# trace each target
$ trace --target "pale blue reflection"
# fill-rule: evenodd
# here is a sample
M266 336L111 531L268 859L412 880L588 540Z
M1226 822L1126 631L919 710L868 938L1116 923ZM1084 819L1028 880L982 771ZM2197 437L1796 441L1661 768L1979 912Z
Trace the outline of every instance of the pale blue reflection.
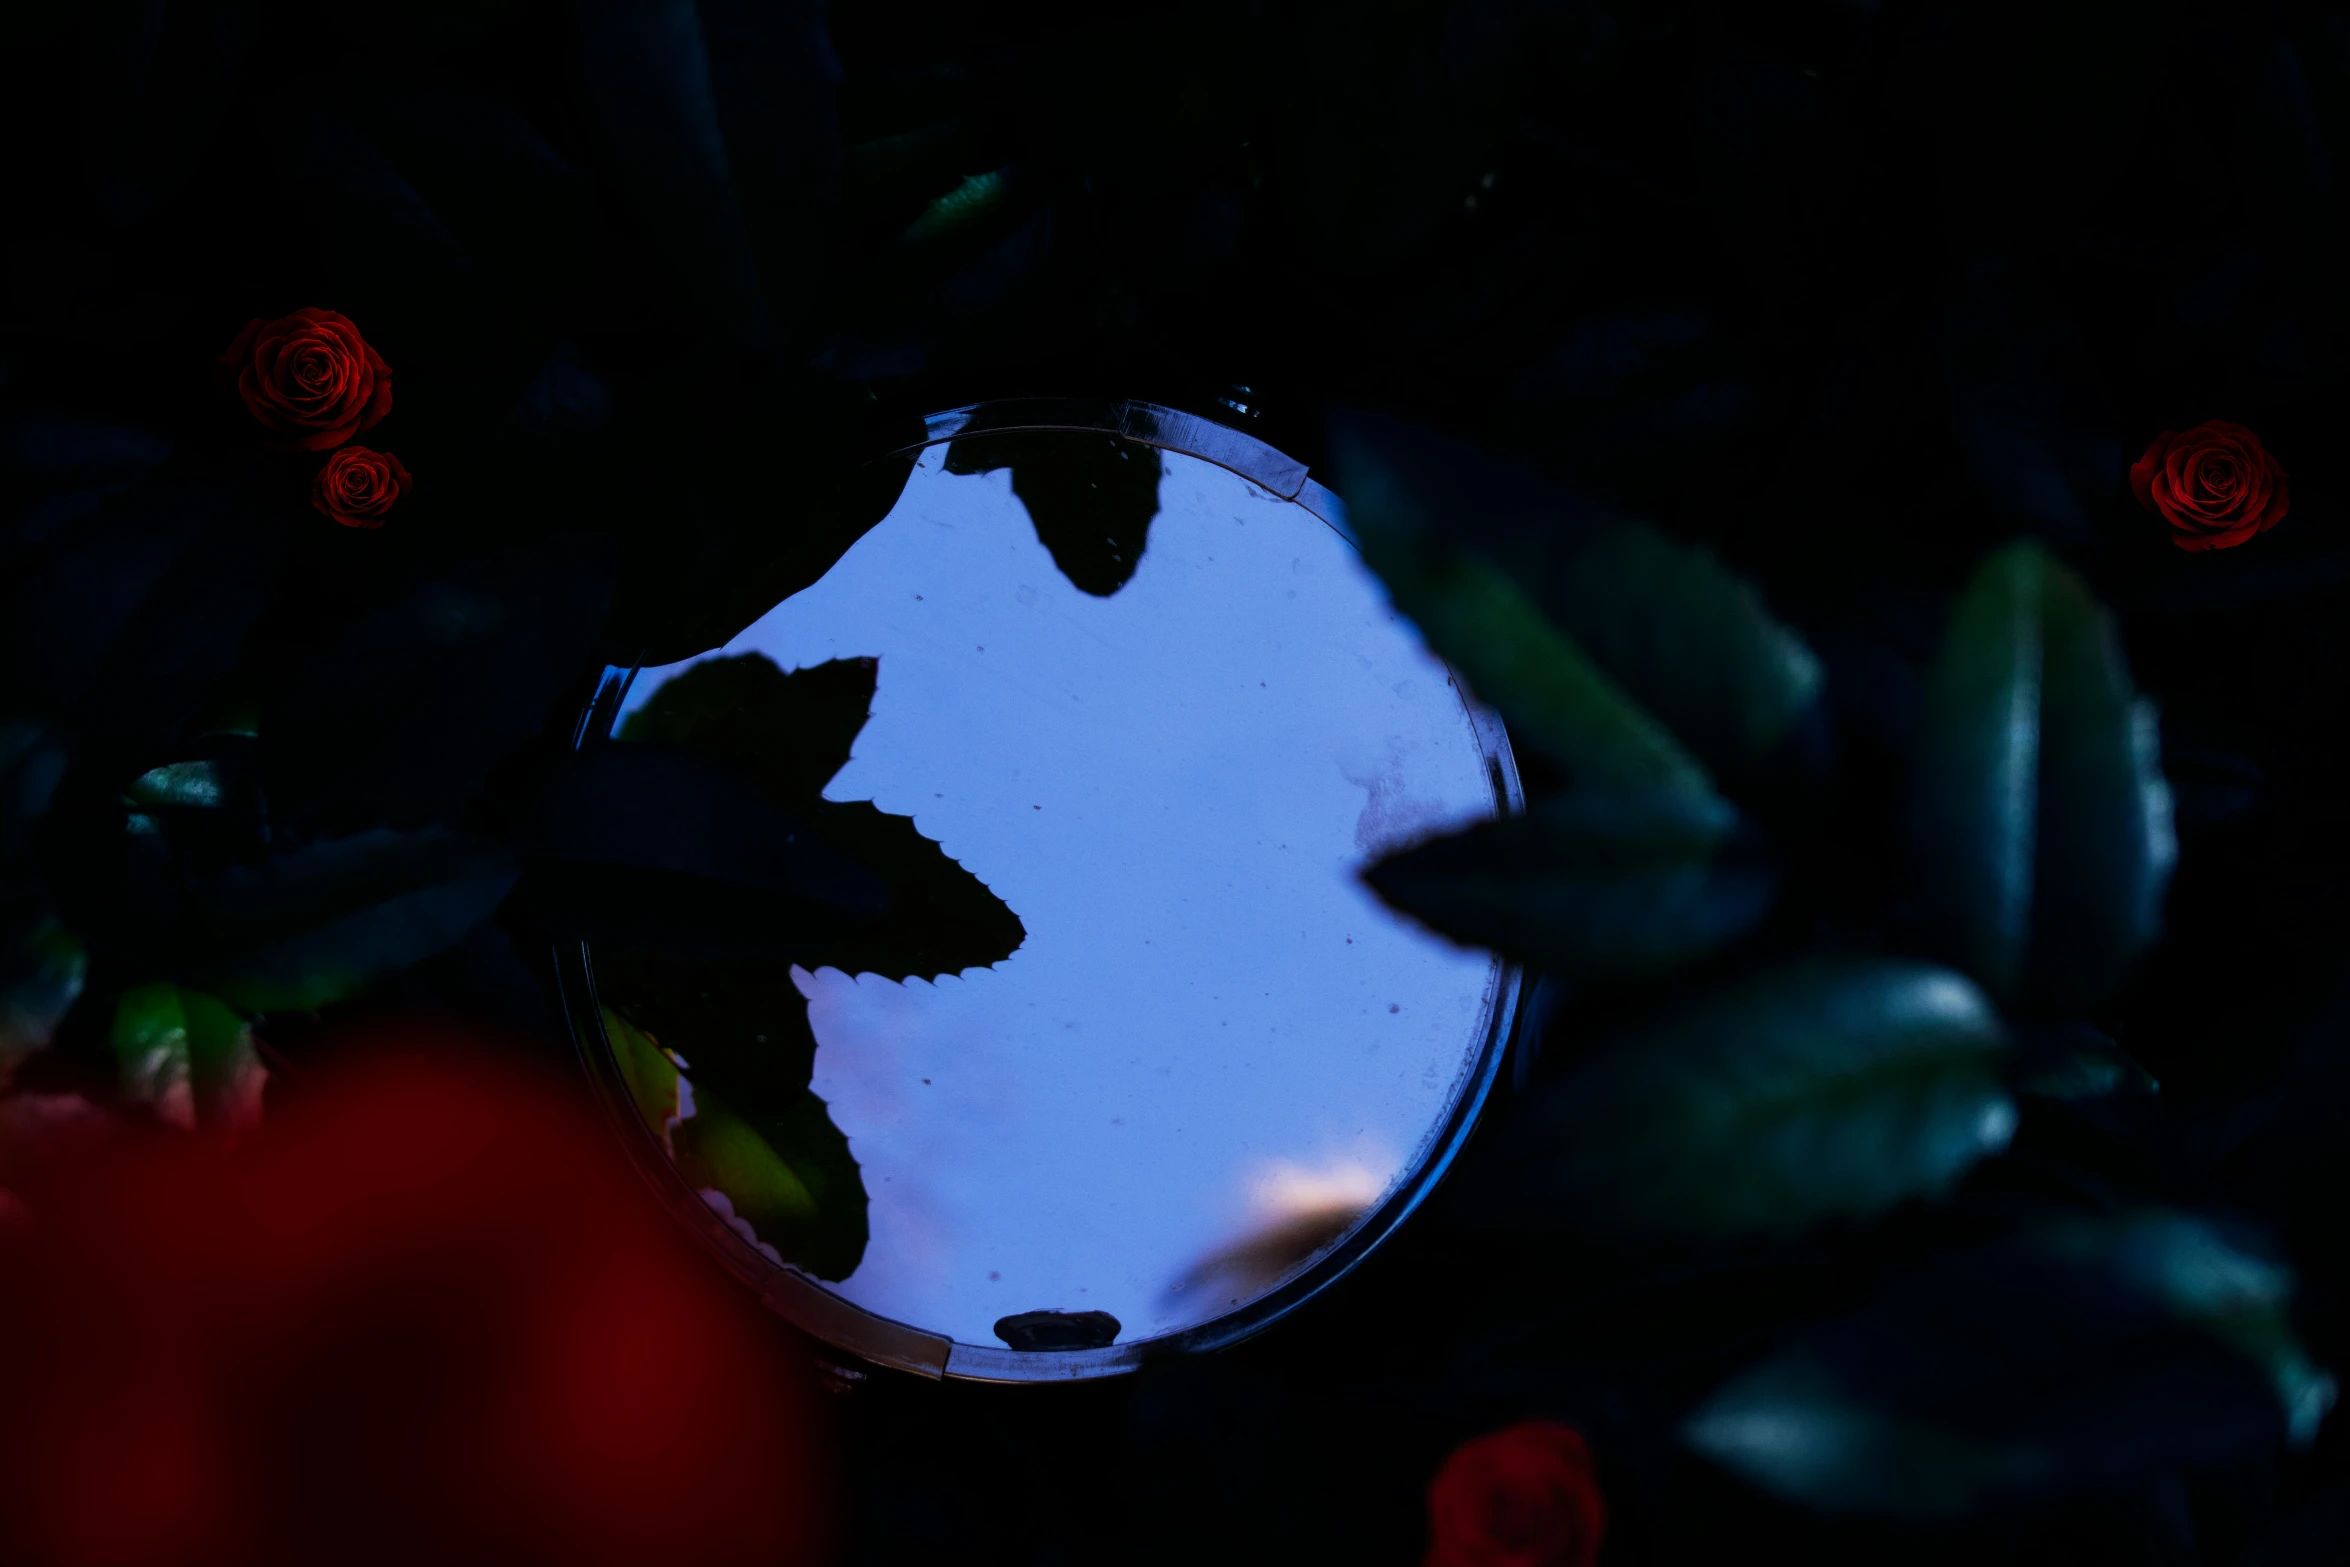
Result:
M992 1345L998 1318L1039 1309L1110 1312L1130 1341L1215 1318L1294 1272L1414 1168L1470 1079L1500 986L1490 957L1453 948L1388 913L1358 884L1359 867L1383 849L1493 812L1495 783L1463 699L1339 536L1313 515L1203 461L1168 455L1149 546L1131 583L1109 599L1086 596L1060 575L1002 472L949 476L933 448L892 512L816 585L771 612L725 650L762 652L787 669L845 656L880 659L874 715L825 795L908 815L1020 915L1028 940L1003 964L930 983L802 973L819 1047L813 1084L861 1165L872 1208L865 1262L835 1293L881 1315L972 1344ZM629 697L640 705L669 671L646 671Z

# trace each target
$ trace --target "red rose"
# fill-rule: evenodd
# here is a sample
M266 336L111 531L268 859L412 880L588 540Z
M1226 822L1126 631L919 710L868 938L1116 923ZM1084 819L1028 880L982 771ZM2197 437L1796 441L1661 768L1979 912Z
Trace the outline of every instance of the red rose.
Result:
M2289 494L2286 474L2247 428L2220 421L2208 421L2184 433L2162 432L2129 471L2130 484L2141 505L2161 515L2173 529L2173 542L2181 549L2197 552L2232 547L2273 526L2287 514Z
M307 308L273 322L250 321L218 361L222 380L234 388L255 419L278 435L264 444L278 451L322 451L339 446L361 430L371 428L387 414L392 403L391 371L348 318L331 311Z
M26 1173L18 1219L0 1227L0 1561L45 1567L444 1563L791 1567L825 1555L824 1482L807 1379L773 1321L677 1238L598 1126L559 1083L527 1076L476 1049L465 1060L384 1056L308 1077L245 1143L124 1132L106 1145Z
M1464 1443L1449 1456L1430 1484L1429 1500L1432 1540L1425 1567L1592 1567L1605 1523L1605 1509L1584 1439L1575 1429L1553 1421L1528 1420Z
M343 527L377 529L393 505L410 488L410 475L395 456L359 446L348 446L332 453L313 480L312 499L313 507Z

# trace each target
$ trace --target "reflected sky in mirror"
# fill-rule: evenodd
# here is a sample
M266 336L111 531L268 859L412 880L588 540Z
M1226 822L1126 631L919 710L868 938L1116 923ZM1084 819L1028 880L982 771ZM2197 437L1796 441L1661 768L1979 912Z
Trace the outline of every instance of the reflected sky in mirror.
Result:
M1133 578L1109 597L1083 593L1055 565L1005 471L953 475L930 448L894 510L814 586L779 606L724 650L763 653L787 669L853 656L880 660L872 716L824 794L905 815L1019 914L1027 942L1004 963L927 983L796 970L818 1041L813 1082L863 1170L872 1240L856 1273L827 1289L877 1314L971 1344L996 1345L998 1320L1033 1310L1110 1313L1122 1342L1180 1330L1234 1310L1328 1248L1417 1165L1473 1073L1501 982L1489 955L1455 949L1385 910L1358 882L1359 868L1387 848L1494 812L1495 780L1463 700L1342 539L1315 515L1202 460L1165 454L1158 513ZM639 706L672 670L646 670L628 697Z

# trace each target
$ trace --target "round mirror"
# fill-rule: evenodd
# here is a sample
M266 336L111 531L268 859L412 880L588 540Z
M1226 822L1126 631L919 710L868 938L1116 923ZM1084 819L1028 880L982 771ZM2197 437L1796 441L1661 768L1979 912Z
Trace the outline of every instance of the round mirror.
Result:
M670 832L725 833L749 888L789 884L802 915L783 917L740 887L711 893L703 936L680 944L601 934L566 954L567 995L591 1065L656 1179L775 1307L817 1336L869 1359L935 1375L1023 1381L1114 1374L1156 1349L1220 1344L1262 1326L1344 1273L1423 1197L1465 1135L1496 1073L1518 1003L1515 970L1439 939L1385 908L1359 880L1365 864L1414 839L1519 806L1508 743L1396 613L1345 537L1338 504L1296 465L1246 435L1131 403L1097 411L990 405L933 418L896 505L821 578L702 659L611 675L582 737L644 767L711 763L725 782L662 798ZM738 793L773 807L770 829L726 828Z

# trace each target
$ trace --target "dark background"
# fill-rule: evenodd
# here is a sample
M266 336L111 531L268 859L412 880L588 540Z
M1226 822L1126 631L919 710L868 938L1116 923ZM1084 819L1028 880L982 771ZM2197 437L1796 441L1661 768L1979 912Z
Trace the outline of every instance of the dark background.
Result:
M0 800L11 929L59 916L90 948L89 988L30 1081L107 1090L106 997L187 965L209 849L153 864L121 848L120 790L148 769L201 751L251 772L277 850L370 830L511 837L530 770L560 747L600 665L708 648L823 567L871 516L856 465L930 410L1024 394L1145 398L1222 417L1320 469L1334 410L1392 413L1718 553L1823 660L1811 825L1784 829L1795 895L1763 943L1904 949L1918 896L1900 822L1924 679L1953 593L1993 546L2037 537L2115 611L2135 681L2157 704L2181 850L2160 940L2121 991L2061 1023L2096 1027L2162 1082L2158 1096L2030 1106L2013 1152L1979 1167L1949 1201L1778 1246L1663 1264L1572 1236L1501 1245L1461 1200L1441 1201L1335 1296L1240 1350L1101 1387L928 1386L877 1371L831 1401L851 1464L853 1559L1042 1563L1417 1559L1425 1478L1455 1441L1530 1412L1585 1429L1613 1512L1607 1559L2313 1562L2339 1559L2346 1531L2341 1419L2296 1450L2217 1394L2090 1389L2055 1492L1957 1523L1818 1517L1736 1481L1681 1448L1674 1423L1734 1368L2029 1207L2159 1202L2227 1216L2299 1274L2294 1325L2320 1364L2344 1356L2346 1053L2343 451L2350 9L2257 1L1206 0L1190 7L575 0L95 1L15 6L0 29L0 404L8 424L0 550ZM328 529L215 389L211 361L244 322L313 304L349 313L396 369L399 404L379 434L419 481L380 535ZM560 1061L527 896L355 997L263 1027L285 1087L353 1014L450 1015L506 1025ZM2288 520L2237 550L2188 555L2130 498L2123 471L2155 435L2219 417L2252 428L2292 478ZM1569 994L1543 1054L1550 1071L1643 1002L1603 987ZM266 710L257 738L220 715Z

